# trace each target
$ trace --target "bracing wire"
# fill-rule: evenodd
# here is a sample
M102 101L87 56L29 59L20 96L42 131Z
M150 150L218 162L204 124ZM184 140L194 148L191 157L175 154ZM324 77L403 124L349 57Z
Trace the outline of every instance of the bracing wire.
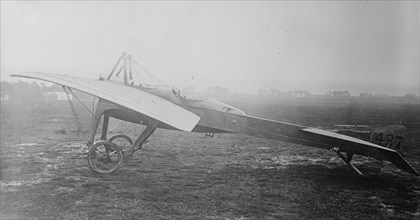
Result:
M95 95L92 103L92 111L91 114L92 118L91 116L90 130L94 129L93 128L93 123L95 119L95 116L92 112L95 112L95 105L96 97Z
M153 78L154 76L144 67L137 62L136 61L134 58L131 58L133 62L142 68L149 76ZM134 67L135 69L135 65L133 65Z
M78 115L75 107L74 104L70 98L70 92L74 98L75 97L78 101L91 115L92 116L90 126L90 130L94 129L93 128L93 121L98 118L96 118L94 113L93 113L95 110L95 106L96 98L98 97L94 97L92 104L92 112L79 98L70 88L66 87L63 86L63 88L66 93L70 106L76 121L77 125L79 128L84 139L85 139L88 141L82 126L82 124ZM104 124L99 120L99 122L102 126Z
M121 120L119 121L110 129L109 128L107 133L109 133L117 127L122 121Z
M93 109L92 107L93 111L90 110L78 97L69 87L68 89L72 94L85 109L91 114L93 120L94 118L95 116L95 114L93 113L94 111L94 106ZM93 107L95 103L96 96L94 96ZM102 126L102 122L100 121L99 122ZM93 123L92 123L91 124L92 127L93 125ZM92 122L94 121L92 120Z
M85 108L86 109L90 112L91 115L95 114L82 102L81 101L73 92L70 88L68 88L69 90L72 94Z
M78 116L75 108L71 99L70 100L69 91L72 91L68 88L63 86L63 88L66 93L70 106L76 121L78 127L84 139L87 140L87 139L84 133L83 128Z

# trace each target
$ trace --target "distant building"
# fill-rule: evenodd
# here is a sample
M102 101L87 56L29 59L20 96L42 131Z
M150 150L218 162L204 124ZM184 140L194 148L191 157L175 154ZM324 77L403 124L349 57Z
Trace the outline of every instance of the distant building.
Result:
M64 101L68 100L67 95L65 92L47 92L43 94L43 97L45 101ZM68 96L70 100L73 100L73 96L72 94L68 94L70 95Z
M1 101L9 101L10 99L9 95L7 94L3 96L1 96Z

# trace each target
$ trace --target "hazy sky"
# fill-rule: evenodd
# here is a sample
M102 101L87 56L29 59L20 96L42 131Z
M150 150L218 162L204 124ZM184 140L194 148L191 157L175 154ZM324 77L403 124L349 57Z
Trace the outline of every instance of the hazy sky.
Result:
M261 88L275 88L285 91L291 89L307 89L313 93L324 93L334 90L347 90L356 95L361 92L382 93L401 95L408 93L420 94L419 57L419 3L415 1L396 2L370 1L357 2L353 1L292 2L280 1L252 2L225 2L221 1L211 2L162 2L82 1L14 2L1 2L1 80L10 80L10 74L26 71L42 71L94 78L101 74L107 75L123 51L129 52L148 70L162 79L181 88L191 86L201 89L217 85L236 91L254 92Z

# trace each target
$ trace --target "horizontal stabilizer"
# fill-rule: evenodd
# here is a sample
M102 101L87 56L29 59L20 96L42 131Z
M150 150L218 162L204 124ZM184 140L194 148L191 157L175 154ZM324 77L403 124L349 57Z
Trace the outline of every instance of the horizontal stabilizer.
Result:
M381 151L381 153L385 155L386 158L390 161L396 166L401 169L410 173L417 176L420 176L420 174L404 159L398 152L386 151Z
M331 147L338 147L344 151L350 153L354 153L362 155L369 156L369 152L378 152L384 156L388 160L394 164L394 165L403 170L417 176L420 176L420 174L395 150L384 147L365 141L359 139L344 135L319 129L313 128L305 128L301 130L313 135L313 138L319 140L324 140L321 142L330 143Z

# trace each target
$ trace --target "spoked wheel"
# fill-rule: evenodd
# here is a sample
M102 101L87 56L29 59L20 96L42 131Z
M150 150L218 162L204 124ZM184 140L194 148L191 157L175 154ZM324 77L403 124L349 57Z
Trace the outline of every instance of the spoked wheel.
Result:
M88 164L90 168L94 171L98 173L104 174L112 172L118 168L122 161L122 153L119 147L115 144L109 141L97 141L91 148L88 153Z
M128 136L127 135L119 134L120 135L115 135L110 138L109 141L116 144L119 148L120 146L121 151L124 152L131 147L133 143L132 139Z

